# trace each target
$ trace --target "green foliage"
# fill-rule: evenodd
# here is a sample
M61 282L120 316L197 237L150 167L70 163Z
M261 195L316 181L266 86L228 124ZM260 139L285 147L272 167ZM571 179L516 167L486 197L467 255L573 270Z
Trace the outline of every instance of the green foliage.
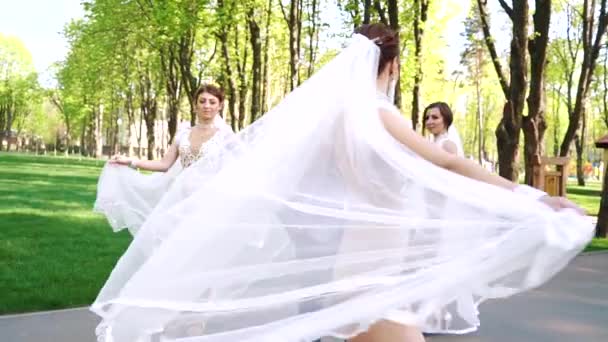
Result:
M20 39L0 34L0 136L3 136L3 132L14 131L32 133L31 121L34 114L40 117L41 105L42 101L41 92L33 65L31 55Z

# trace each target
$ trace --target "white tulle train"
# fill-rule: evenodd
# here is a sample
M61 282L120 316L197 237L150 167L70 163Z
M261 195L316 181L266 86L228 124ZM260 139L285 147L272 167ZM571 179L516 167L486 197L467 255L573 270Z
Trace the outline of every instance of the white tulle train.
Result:
M476 308L482 300L505 297L541 285L567 264L588 242L594 229L586 219L571 211L556 212L537 201L494 186L468 179L430 164L392 138L382 125L377 110L397 110L376 98L377 47L365 37L356 35L345 50L261 119L223 144L221 170L182 200L144 222L129 249L119 261L91 309L103 318L97 332L100 340L120 342L145 341L310 341L323 336L352 337L383 318L432 331L466 332L477 327L478 323Z

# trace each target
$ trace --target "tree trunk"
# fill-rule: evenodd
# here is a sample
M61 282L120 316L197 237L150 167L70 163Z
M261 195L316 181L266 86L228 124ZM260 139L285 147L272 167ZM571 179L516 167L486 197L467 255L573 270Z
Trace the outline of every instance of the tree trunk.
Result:
M289 81L290 91L294 90L299 84L299 73L300 43L301 21L301 16L302 0L291 0L289 6L289 13L287 14L281 2L279 2L286 22L289 33L289 53L290 57L289 68Z
M150 79L149 70L146 69L140 80L140 90L141 104L140 106L141 114L145 122L146 127L147 147L147 157L150 161L154 159L155 151L155 123L157 115L157 101L155 92L153 88L152 80Z
M600 206L597 220L595 237L600 238L608 238L608 165L605 165L605 169L603 171L603 184L601 196Z
M250 41L252 49L252 81L251 90L252 88L251 104L250 123L253 123L262 114L260 102L261 98L261 78L262 56L262 45L259 26L255 20L255 14L253 8L249 12L248 22L250 33Z
M167 104L169 139L169 144L173 143L177 130L178 118L181 94L180 69L178 63L177 57L173 48L171 46L168 48L160 51L160 56L161 66L164 73L165 84Z
M82 119L81 125L80 144L80 148L79 152L81 156L87 156L86 141L86 134L88 118L88 115L84 115Z
M553 114L553 123L554 121L553 130L553 156L559 156L559 133L561 125L560 124L560 114L559 116L560 111L562 98L561 91L562 86L560 82L558 89L554 89L554 93Z
M363 13L364 13L363 18L363 24L370 24L371 14L371 0L364 0L364 4Z
M309 17L311 22L308 30L309 38L309 55L307 77L310 78L314 71L314 67L316 60L316 55L317 53L319 40L318 39L319 24L318 20L319 20L318 0L311 0Z
M104 108L102 104L93 112L94 116L94 121L93 136L95 149L94 152L94 158L101 158L103 150L103 116Z
M585 186L584 174L583 169L583 143L581 142L581 138L577 135L575 138L576 160L576 168L577 184L580 186Z
M484 37L484 40L489 51L505 97L505 103L502 117L496 129L497 145L499 164L499 174L503 177L516 182L518 178L518 156L519 142L523 111L525 105L527 88L527 69L528 19L529 9L527 0L512 0L513 6L509 8L506 2L501 1L501 5L512 21L512 36L510 48L510 57L509 62L510 80L503 71L490 30L487 7L487 0L477 0Z
M239 41L239 37L238 26L235 35L235 51L237 51L237 69L239 82L238 95L238 113L237 130L244 128L244 124L245 120L247 103L248 82L246 70L248 58L248 48L247 43L244 43L242 47L243 51L242 56L243 57L239 56L238 52L241 47Z
M428 9L430 0L414 0L415 11L414 26L415 54L415 66L414 83L412 93L412 126L415 131L418 127L420 112L420 98L423 74L422 69L422 44L424 33L424 28L427 18Z
M483 148L483 124L481 96L480 82L479 77L476 77L475 83L476 93L476 104L477 124L478 132L477 130L478 139L477 144L478 142L478 160L480 165L483 165L483 158L482 154ZM478 66L479 69L479 63Z
M264 52L262 72L262 86L261 103L262 113L268 112L269 108L269 88L270 84L269 73L269 63L270 35L270 27L272 15L272 6L273 0L268 0L268 6L266 16L265 32L264 43Z
M226 28L222 28L219 38L221 43L222 53L224 61L224 67L228 84L228 95L229 99L228 106L228 114L230 118L231 127L235 131L237 131L237 125L238 121L236 115L236 108L237 88L233 73L231 62L231 57L229 52L228 43L228 34Z
M144 116L141 110L140 109L139 122L139 129L137 137L138 145L138 150L137 155L139 159L141 159L143 154L143 148L142 144L143 134L144 120Z
M147 159L151 160L155 159L155 148L156 144L155 137L155 125L156 101L150 108L145 109L146 113L145 118L146 129L147 145Z
M528 43L528 48L530 56L530 86L529 95L527 100L528 108L528 115L523 118L524 148L525 183L531 186L535 186L538 184L533 184L533 167L540 162L540 158L543 153L542 144L546 127L545 113L546 109L545 74L546 66L547 62L546 57L549 38L549 30L551 15L551 0L536 0L536 9L533 16L534 30L535 33Z
M196 99L194 99L194 95L201 81L192 73L192 62L194 51L194 41L195 35L194 28L188 30L181 36L178 44L179 48L179 65L184 88L189 100L191 117L190 115L191 126L196 123L196 114L195 109L196 103Z
M577 91L574 109L569 115L569 121L567 129L560 148L560 156L568 156L572 143L575 139L585 116L589 87L593 77L595 66L608 23L608 19L606 13L606 0L602 0L597 23L597 30L594 36L594 19L596 0L585 0L583 6L582 24L583 28L582 40L583 48L583 59L577 87Z
M399 17L399 9L397 0L388 0L388 6L389 26L396 32L400 32ZM395 88L394 99L394 103L396 107L400 108L402 100L401 97L401 80L398 76L397 81ZM427 9L424 11L428 12L428 4L431 0L425 0L427 5ZM425 17L427 16L425 12Z
M12 139L11 138L11 134L13 122L15 114L14 113L15 109L13 104L12 103L12 99L6 107L5 113L6 117L4 123L4 129L0 132L3 133L3 137L6 138L7 146L7 151L10 151L11 143ZM0 151L2 151L2 139L0 139Z
M497 128L495 133L497 140L499 175L505 178L513 181L517 181L519 175L518 166L519 133L520 129L520 125L518 121L511 121L515 117L511 102L508 102L504 105L502 118Z

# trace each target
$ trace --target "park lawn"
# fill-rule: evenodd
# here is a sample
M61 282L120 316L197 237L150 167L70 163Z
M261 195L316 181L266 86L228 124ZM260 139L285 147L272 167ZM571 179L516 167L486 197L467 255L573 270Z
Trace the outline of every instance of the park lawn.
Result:
M576 203L583 208L587 210L587 215L597 216L600 204L601 192L601 183L596 181L588 181L585 186L579 186L574 182L568 182L567 189L567 197Z
M92 302L118 258L127 247L131 239L128 232L112 233L104 217L92 212L97 180L104 162L99 160L58 157L47 157L7 153L0 153L0 314L56 309L88 305ZM569 186L569 197L596 215L599 204L599 185L590 184L590 188ZM608 241L604 239L595 239L586 250L608 249Z
M130 238L127 232L116 234L112 233L104 217L92 212L97 180L103 161L55 157L38 157L29 155L0 153L0 314L81 306L91 303L118 258L128 245Z
M576 181L568 183L567 192L568 198L572 200L585 209L586 209L588 214L597 217L599 209L601 196L601 183L597 181L588 181L585 186L577 186ZM585 251L591 251L608 250L608 239L600 239L596 238L586 247Z
M585 251L589 252L594 251L601 251L608 250L608 239L602 238L603 239L595 238L594 238L592 242L586 247Z

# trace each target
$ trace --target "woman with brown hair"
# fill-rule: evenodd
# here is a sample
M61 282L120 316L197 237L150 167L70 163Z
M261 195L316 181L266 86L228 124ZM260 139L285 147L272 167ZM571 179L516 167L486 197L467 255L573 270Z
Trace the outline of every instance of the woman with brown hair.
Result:
M212 172L215 164L214 157L222 141L228 136L232 135L231 129L224 121L220 115L224 101L224 93L219 87L204 83L195 94L196 103L195 108L197 119L196 125L179 130L173 142L160 160L139 160L118 155L111 158L100 176L94 210L105 215L115 232L126 227L134 236L141 225L165 195L180 173L201 159L202 161L197 169L205 169L207 173ZM136 169L158 172L152 175L139 174ZM120 166L127 166L132 169L125 168Z
M427 106L423 112L423 128L429 131L433 137L432 141L446 151L459 156L464 157L464 153L460 137L453 123L453 114L449 106L444 102L434 102Z

